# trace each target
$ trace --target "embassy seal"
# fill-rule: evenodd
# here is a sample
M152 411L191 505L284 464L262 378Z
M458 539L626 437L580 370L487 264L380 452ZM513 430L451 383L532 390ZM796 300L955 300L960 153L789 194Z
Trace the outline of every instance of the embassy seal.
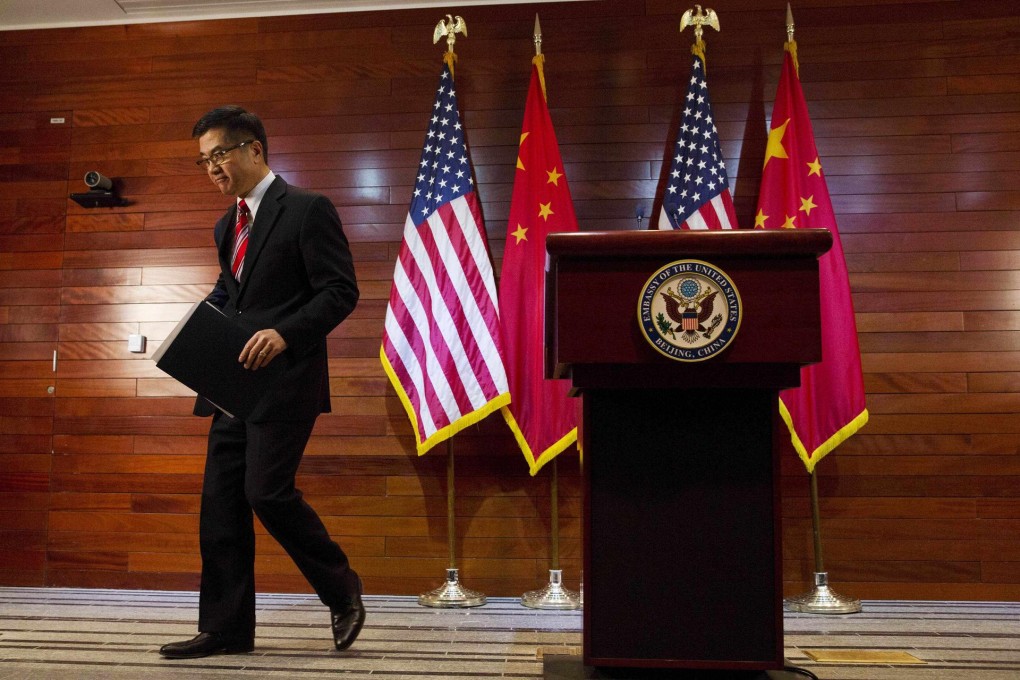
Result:
M737 289L727 274L710 263L698 260L687 259L672 262L659 269L647 281L639 298L637 314L642 334L655 350L674 360L686 362L698 362L710 359L726 348L738 332L742 318L742 303Z

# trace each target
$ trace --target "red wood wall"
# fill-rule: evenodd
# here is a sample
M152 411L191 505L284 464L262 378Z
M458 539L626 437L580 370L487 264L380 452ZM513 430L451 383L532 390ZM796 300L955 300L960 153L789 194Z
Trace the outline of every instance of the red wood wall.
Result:
M126 346L129 333L147 334L150 354L190 303L206 294L216 274L210 227L228 203L195 168L191 124L212 106L238 102L262 115L269 131L271 167L292 182L327 193L338 207L356 256L364 301L330 341L334 414L320 418L298 481L362 573L370 592L414 594L439 584L447 564L445 449L417 458L406 417L377 360L383 313L442 53L429 39L440 9L7 32L0 38L0 584L189 589L198 585L197 510L207 421L190 416L191 395ZM819 466L826 568L839 591L869 598L1020 599L1020 247L1020 19L1010 1L804 0L795 6L801 74L850 269L871 413L869 425ZM585 230L640 228L637 212L651 217L689 63L690 31L678 36L680 6L671 0L463 7L471 37L457 40L459 97L498 272L529 70L534 13L541 11L551 108L579 218ZM549 473L532 479L498 415L456 437L458 556L465 584L493 595L514 595L545 583L549 561ZM710 90L741 220L750 226L784 37L785 0L719 0L722 33L707 31ZM806 589L813 569L807 475L792 453L784 462L785 574L790 594ZM568 584L576 587L579 566L577 457L572 450L561 459L561 556ZM129 207L85 210L67 199L90 169L114 177ZM308 589L280 548L260 532L259 589Z

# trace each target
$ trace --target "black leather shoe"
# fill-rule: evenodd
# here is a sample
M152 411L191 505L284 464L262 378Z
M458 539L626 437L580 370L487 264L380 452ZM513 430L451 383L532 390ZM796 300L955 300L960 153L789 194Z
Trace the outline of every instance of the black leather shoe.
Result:
M226 637L220 633L208 632L202 632L190 640L170 643L161 647L159 652L163 657L171 659L181 659L200 658L217 654L234 654L251 652L254 648L254 640L250 638L235 639Z
M358 636L363 626L366 616L366 612L360 594L355 594L347 607L331 610L331 625L335 647L338 651L342 651L350 647Z

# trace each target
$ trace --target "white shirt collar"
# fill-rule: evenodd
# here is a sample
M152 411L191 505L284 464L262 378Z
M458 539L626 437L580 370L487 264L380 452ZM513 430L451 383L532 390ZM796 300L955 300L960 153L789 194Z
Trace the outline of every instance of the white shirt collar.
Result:
M249 210L251 217L251 221L254 222L258 208L269 186L275 179L276 175L270 170L264 178L243 198ZM238 202L242 199L239 196Z

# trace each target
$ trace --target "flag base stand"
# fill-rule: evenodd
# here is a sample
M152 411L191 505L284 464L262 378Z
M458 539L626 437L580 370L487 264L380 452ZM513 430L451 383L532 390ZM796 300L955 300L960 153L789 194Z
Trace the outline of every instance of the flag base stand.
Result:
M482 606L488 601L484 594L461 587L459 580L457 568L447 568L446 573L446 581L442 586L426 593L421 594L418 599L418 605L437 608L464 608Z
M580 595L562 586L562 569L549 569L549 585L539 590L525 592L521 598L521 605L535 609L558 610L571 610L580 609Z
M784 599L784 604L787 610L795 612L819 614L849 614L862 612L862 607L860 600L842 596L830 589L828 585L828 572L814 572L815 586L813 590L804 594Z

